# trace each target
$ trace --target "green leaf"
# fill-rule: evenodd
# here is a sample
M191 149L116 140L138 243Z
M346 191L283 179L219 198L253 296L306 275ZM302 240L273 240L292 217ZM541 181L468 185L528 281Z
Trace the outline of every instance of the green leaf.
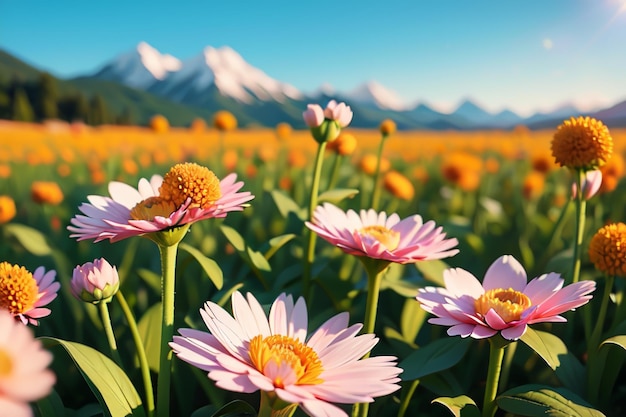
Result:
M182 242L179 244L179 248L186 251L190 254L196 259L213 283L217 289L221 289L223 285L223 273L221 269L217 263L212 259L207 257L200 251L192 246Z
M33 404L35 410L36 416L47 417L65 417L67 414L67 412L60 397L57 392L53 389L51 393L47 396L39 400Z
M160 359L160 346L162 314L162 304L158 302L147 310L140 319L137 326L145 351L148 364L151 370L158 373L159 371Z
M450 337L439 339L427 345L417 349L400 363L399 367L405 371L401 374L402 381L410 381L418 379L424 376L438 372L450 368L458 363L462 359L470 345L471 341L467 339L456 337Z
M38 230L28 226L16 223L10 223L3 226L6 234L10 237L11 236L15 238L22 246L25 249L33 255L42 256L51 254L52 250L43 234Z
M78 343L50 337L42 337L40 338L47 347L58 345L63 347L72 359L85 380L105 411L106 415L112 417L145 416L145 412L142 406L141 400L132 383L124 372L108 357L91 347Z
M609 338L605 340L601 343L601 347L602 346L606 344L612 344L620 346L622 349L626 350L626 335L618 335Z
M359 189L332 189L334 190L329 190L322 193L318 196L318 202L320 203L325 202L329 202L336 205L342 201L347 198L352 198L359 193Z
M288 218L289 213L294 213L299 219L304 220L307 216L307 209L299 207L298 204L283 192L278 190L272 190L270 193L282 217Z
M248 259L252 265L261 271L271 271L271 267L267 260L262 253L254 250L247 246L246 252Z
M575 394L564 388L553 388L545 386L533 384L529 384L511 389L503 393L496 398L497 405L505 411L512 413L516 415L534 417L600 417L604 415Z
M159 294L161 290L161 275L152 271L144 268L140 268L136 271L140 278L141 278L154 290Z
M526 332L520 340L530 347L533 350L554 370L557 376L564 386L577 394L583 394L585 389L585 368L575 356L568 351L566 346L563 341L553 334L528 328Z
M265 253L264 258L268 260L283 246L297 236L294 234L286 234L279 236L275 237L269 240L268 245L269 247Z
M470 397L463 395L455 397L440 397L433 400L432 403L436 403L440 404L444 406L456 417L480 417L481 414L474 401Z
M443 278L443 273L445 270L450 268L446 263L440 260L429 260L427 261L419 261L414 264L418 271L423 275L425 279L437 285L441 286L445 286Z
M558 368L560 364L559 356L568 353L567 348L563 342L556 336L550 333L534 330L529 327L521 338L520 340L526 344L540 356L541 356L548 365L554 370Z
M425 310L421 308L419 302L414 298L408 298L405 302L402 312L400 323L401 332L405 341L410 344L413 344L421 328L425 321L428 314Z
M228 240L238 252L242 252L245 250L246 244L243 238L234 228L224 225L223 224L220 228L222 232Z

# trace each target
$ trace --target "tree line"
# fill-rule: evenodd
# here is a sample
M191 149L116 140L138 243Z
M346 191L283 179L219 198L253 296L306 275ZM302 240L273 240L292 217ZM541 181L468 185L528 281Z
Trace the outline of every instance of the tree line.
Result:
M79 91L61 95L58 90L57 80L48 73L42 72L36 80L30 81L25 81L15 77L7 83L0 80L0 119L6 119L27 122L39 122L51 119L60 119L69 122L81 121L90 125L113 124L130 125L135 123L135 118L130 109L125 109L117 115L109 108L101 95L95 94L88 96Z

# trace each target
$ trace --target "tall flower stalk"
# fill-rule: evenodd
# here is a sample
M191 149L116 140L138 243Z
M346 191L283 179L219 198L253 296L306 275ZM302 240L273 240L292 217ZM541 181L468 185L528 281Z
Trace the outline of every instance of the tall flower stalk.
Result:
M379 184L380 173L381 169L381 162L383 154L383 148L387 138L396 131L396 124L390 119L385 119L380 125L379 129L381 133L381 138L377 153L377 159L373 182L373 188L370 207L375 210L378 209L381 191Z
M162 312L160 349L159 360L159 371L157 389L157 416L165 416L169 415L171 373L171 363L172 353L168 344L173 339L174 329L175 287L176 261L177 251L179 242L175 241L168 245L159 242L158 246L161 260L161 267L162 271L161 284Z
M488 369L483 404L482 417L493 417L498 409L495 399L497 394L502 367L502 364L506 343L502 343L504 339L490 338L489 341L490 349Z
M142 380L144 387L145 400L147 415L147 417L151 417L154 416L155 408L153 387L148 363L144 345L139 332L135 318L126 300L121 291L118 291L115 295L116 298L121 307L133 339L139 363Z
M611 158L613 151L613 140L608 129L601 121L588 117L573 117L559 125L551 143L552 154L557 164L567 167L575 172L575 183L578 191L575 198L576 206L576 224L573 251L572 282L577 283L580 278L581 254L581 247L584 239L586 210L586 202L584 186L587 179L586 173L604 165Z
M332 99L324 110L318 104L309 104L306 111L303 112L303 118L310 130L313 137L318 143L318 148L315 160L309 203L308 219L310 219L317 204L319 192L319 188L325 151L327 143L336 139L340 133L341 129L349 125L353 115L350 107L342 103L338 104ZM305 253L303 269L302 293L306 301L310 300L312 288L312 265L314 260L316 241L316 235L309 229L306 239Z

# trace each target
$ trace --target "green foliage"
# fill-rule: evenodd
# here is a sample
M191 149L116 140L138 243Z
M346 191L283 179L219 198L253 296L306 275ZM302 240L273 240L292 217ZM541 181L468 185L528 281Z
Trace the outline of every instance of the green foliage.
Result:
M50 337L40 338L48 347L59 345L68 353L99 402L105 415L109 417L146 416L141 401L133 385L124 372L110 359L98 351L88 346L78 343Z
M12 119L17 121L28 122L33 122L35 119L35 114L29 99L26 93L22 88L18 88L15 93L13 100L12 109Z
M496 400L499 407L506 411L522 416L535 417L543 417L547 415L554 417L602 417L605 415L597 410L576 395L563 388L552 388L540 385L531 384L518 387L507 391L498 396Z

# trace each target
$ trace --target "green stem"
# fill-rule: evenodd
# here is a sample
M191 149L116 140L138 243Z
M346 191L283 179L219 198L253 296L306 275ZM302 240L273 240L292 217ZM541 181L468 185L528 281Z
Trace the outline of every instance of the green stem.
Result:
M614 276L606 276L605 287L598 314L596 317L596 324L590 338L589 337L587 348L588 359L586 367L588 371L588 399L593 404L597 401L598 395L598 389L600 385L600 379L604 365L596 363L598 356L599 345L603 329L610 296L614 281Z
M541 267L548 263L549 258L552 254L552 248L555 246L557 239L560 235L565 222L570 204L570 200L567 200L563 206L558 218L553 227L550 236L549 240L547 244L543 255L541 259L538 263L537 267Z
M586 212L586 201L583 196L582 185L584 181L585 173L582 169L578 169L576 181L577 181L576 208L576 238L574 246L572 280L573 283L578 282L580 277L581 259L581 249L584 235Z
M121 358L118 350L116 341L112 326L108 309L108 303L104 302L97 303L101 318L111 353L111 356L118 366L123 369Z
M489 339L490 349L488 371L484 396L482 417L493 417L497 410L497 405L495 401L498 389L500 375L502 368L502 363L504 355L504 347L501 342L492 340L494 339L493 337Z
M404 417L415 391L419 384L419 379L415 379L417 380L412 381L408 388L402 390L402 399L401 397L400 407L398 412L397 417Z
M287 403L277 398L275 394L263 391L261 391L261 396L258 417L292 417L297 408L297 404L293 404Z
M138 357L145 394L146 407L147 411L147 417L153 417L155 409L153 388L151 379L150 370L147 359L143 342L139 333L136 321L132 312L125 298L120 290L117 291L116 297L123 311L136 347L136 352Z
M373 189L370 208L376 210L378 206L380 197L380 188L378 183L380 175L381 162L383 151L384 142L387 137L383 135L379 144L377 157L377 161L375 173L373 183Z
M498 388L501 392L507 385L510 373L512 363L516 350L518 343L516 342L512 342L506 347L505 352Z
M316 239L316 235L312 230L307 228L308 232L305 261L303 271L303 295L306 301L309 302L311 297L312 265L314 258ZM309 206L308 218L312 219L313 213L317 205L320 181L326 144L326 142L321 142L319 145L315 161Z
M162 276L162 319L159 370L157 390L157 415L160 417L165 417L169 415L170 394L171 360L172 354L168 344L172 340L174 331L174 310L175 288L175 273L176 259L178 244L168 246L164 245L158 245L161 258Z
M331 171L331 175L328 184L327 189L329 190L334 188L337 182L341 165L342 157L339 153L336 153L334 158L332 167Z
M370 334L374 333L377 314L377 309L381 284L384 272L389 264L389 262L376 259L372 259L363 257L361 260L366 270L368 277L366 306L363 331L364 334ZM353 415L360 417L365 417L368 415L369 403L354 404ZM367 359L370 355L370 351L362 357Z

